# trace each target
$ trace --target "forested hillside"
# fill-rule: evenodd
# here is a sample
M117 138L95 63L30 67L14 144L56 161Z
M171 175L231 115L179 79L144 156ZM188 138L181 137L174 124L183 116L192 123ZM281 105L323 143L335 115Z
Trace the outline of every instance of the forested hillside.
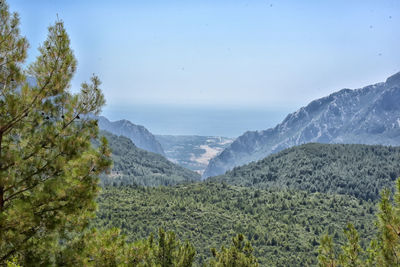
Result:
M122 136L117 136L106 131L101 131L101 135L106 137L109 143L110 148L112 152L113 167L110 173L101 176L102 183L105 185L130 185L135 184L148 186L167 185L172 185L180 183L191 182L200 180L200 175L177 165L171 162L162 156L158 154L146 151L135 146L129 138Z
M231 184L261 188L287 188L304 190L310 192L327 192L351 195L366 200L378 200L380 191L385 187L392 188L394 184L394 180L400 176L400 147L395 147L347 144L323 144L311 143L287 149L267 157L260 161L237 167L223 175L209 179L215 181L223 181Z
M254 252L260 262L260 266L305 266L316 263L317 248L320 236L324 233L329 233L334 236L336 240L341 239L343 229L349 221L354 221L362 236L368 240L373 234L374 204L353 198L348 196L316 193L311 194L303 191L275 191L257 190L250 188L232 186L227 184L203 182L172 187L105 187L98 200L99 210L94 224L99 227L120 227L130 240L134 240L146 237L160 226L173 231L184 240L190 240L197 251L196 261L200 263L210 256L210 248L229 244L232 237L237 233L242 233L250 239L254 248Z

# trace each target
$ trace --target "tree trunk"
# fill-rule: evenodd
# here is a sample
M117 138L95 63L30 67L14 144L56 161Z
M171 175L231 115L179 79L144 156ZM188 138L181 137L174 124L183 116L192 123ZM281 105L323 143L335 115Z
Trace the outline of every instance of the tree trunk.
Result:
M4 186L2 185L2 181L0 181L0 212L4 211L3 210L4 204ZM2 161L1 157L2 141L3 134L1 131L0 133L0 171L2 168ZM1 180L1 175L0 178Z

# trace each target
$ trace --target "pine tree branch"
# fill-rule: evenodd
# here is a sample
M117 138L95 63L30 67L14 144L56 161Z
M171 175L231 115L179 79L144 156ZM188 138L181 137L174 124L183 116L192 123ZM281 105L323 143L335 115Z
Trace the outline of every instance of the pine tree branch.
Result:
M63 126L59 132L53 137L54 139L59 137L64 131L66 129L76 120L78 116L82 114L83 113L77 113L67 124L63 125ZM40 150L46 147L47 146L47 142L46 144L42 144L39 148L35 150L31 153L28 155L22 158L22 160L26 161L35 155L40 152ZM0 163L0 171L4 171L11 167L15 165L15 162L9 164L5 166L1 166L1 161ZM55 147L56 146L50 146L52 147L48 147L48 149L51 149ZM8 188L4 190L6 191L10 189Z
M26 181L30 179L34 176L41 173L44 170L57 158L61 155L62 155L62 151L61 153L57 154L53 159L49 161L42 167L35 172L24 178L24 179L6 189L9 190L18 186L22 184ZM4 203L11 200L16 196L31 189L32 189L42 182L44 182L48 179L43 179L45 180L41 180L38 182L29 187L25 188L10 195L6 198L5 198L3 203ZM57 174L57 172L53 172L51 176L53 176Z
M8 37L10 37L13 32L13 30L12 30L8 32L5 36L0 42L0 46L6 41Z
M4 198L4 187L2 186L0 186L0 212L2 212L4 207L4 201L5 203Z
M67 203L69 204L61 205L60 205L56 207L48 209L41 210L41 211L33 213L36 215L42 215L49 212L60 210L63 208L64 208L70 205L72 203ZM60 200L53 200L56 201L63 201L63 199L58 199Z
M21 241L19 246L16 246L6 254L2 257L0 259L0 263L4 262L12 255L20 249L21 246L22 248L22 244L24 244L32 238L40 228L40 226L36 226L38 227L32 227L29 229L21 233L22 234L26 235L27 233L27 236L22 242Z
M24 117L28 116L30 110L31 110L38 99L40 95L46 88L49 84L55 72L58 68L57 69L58 62L60 58L58 54L60 54L58 50L55 67L51 70L50 74L46 82L35 96L34 98L28 106L23 111L7 124L4 126L0 127L0 133L5 133L10 129L16 124L21 121ZM40 99L41 100L44 98Z

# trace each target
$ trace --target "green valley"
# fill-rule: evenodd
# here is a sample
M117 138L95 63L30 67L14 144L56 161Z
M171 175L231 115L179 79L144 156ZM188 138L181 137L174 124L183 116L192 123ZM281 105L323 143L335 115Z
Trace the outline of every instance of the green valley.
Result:
M162 146L167 157L172 161L184 167L197 172L197 173L202 174L208 165L210 159L214 157L233 142L234 138L208 136L184 135L181 136L177 135L156 135L155 137Z
M135 146L129 138L122 136L117 136L105 131L101 131L101 135L106 137L109 143L110 148L112 152L113 166L111 172L108 174L104 174L101 176L101 180L104 185L133 185L133 184L149 186L168 185L191 182L200 180L200 175L194 172L177 165L171 162L161 155L151 152L146 151Z

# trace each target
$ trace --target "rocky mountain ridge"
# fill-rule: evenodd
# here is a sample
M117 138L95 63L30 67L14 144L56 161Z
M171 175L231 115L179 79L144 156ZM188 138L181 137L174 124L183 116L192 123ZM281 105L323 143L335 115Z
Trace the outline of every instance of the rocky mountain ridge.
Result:
M249 131L239 137L229 146L216 157L212 159L203 175L203 178L222 174L236 166L242 165L252 161L259 160L271 154L293 146L311 142L326 143L358 143L363 144L400 145L400 72L388 78L385 82L354 90L348 89L343 89L328 96L313 101L295 112L290 114L278 126L262 131Z
M145 150L159 154L165 156L163 149L160 143L156 139L153 134L144 127L140 125L136 125L131 122L127 120L121 120L112 122L103 116L97 117L98 121L99 129L104 130L116 135L121 135L131 139L134 144L138 147Z

